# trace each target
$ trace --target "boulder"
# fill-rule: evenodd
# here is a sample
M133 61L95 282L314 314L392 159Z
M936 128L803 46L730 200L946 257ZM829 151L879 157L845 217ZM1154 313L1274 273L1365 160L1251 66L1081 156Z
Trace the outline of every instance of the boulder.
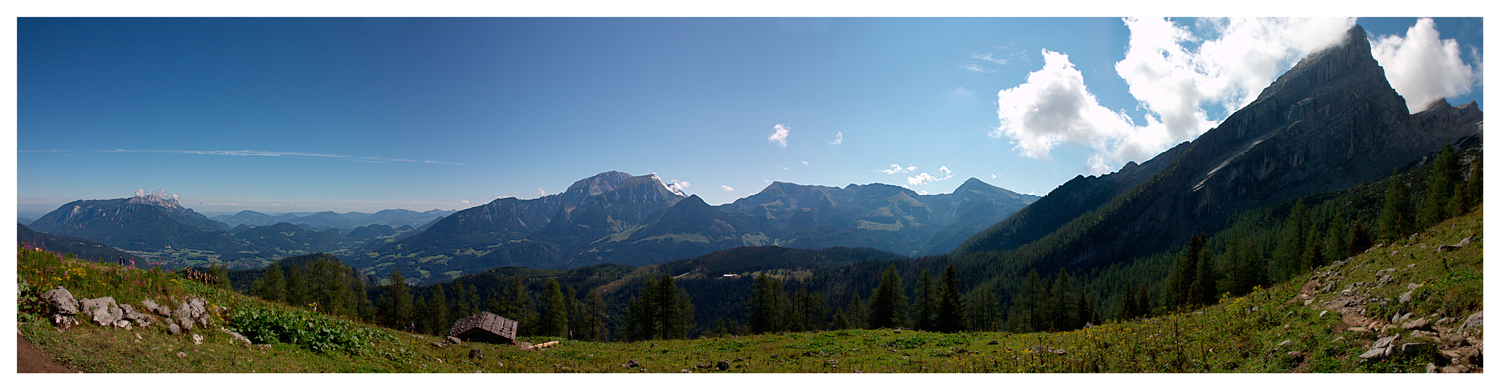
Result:
M237 332L221 327L220 330L230 335L232 338L234 340L242 342L248 345L253 344L248 338Z
M1412 295L1413 291L1408 291L1399 296L1399 302L1402 303L1407 303L1411 301L1412 299Z
M52 318L54 325L65 330L70 328L79 324L79 321L73 316L57 314L53 314Z
M42 293L41 298L47 303L53 314L69 315L67 316L76 315L79 311L79 303L68 290L60 286Z
M1431 321L1424 318L1409 321L1402 324L1402 329L1409 330L1416 330L1431 331Z
M471 359L483 359L483 353L481 349L475 349L469 350L468 357Z
M716 363L716 368L721 371L724 371L729 369L731 364L727 361L723 360L720 361Z
M1483 327L1483 311L1481 310L1469 316L1458 329L1460 332L1479 329Z
M168 329L168 334L173 335L177 335L182 333L182 329L177 323L173 322L169 322Z
M1372 344L1371 348L1359 356L1361 359L1374 360L1382 359L1390 355L1392 351L1392 344L1399 336L1389 336L1377 340L1377 341Z
M142 300L142 306L146 312L163 317L171 317L171 309L164 305L159 305L150 299Z
M448 336L444 339L448 344L452 344L454 345L462 343L462 340L459 339L453 336Z
M1402 355L1409 356L1415 356L1419 354L1427 344L1423 343L1406 343L1401 345L1400 351Z

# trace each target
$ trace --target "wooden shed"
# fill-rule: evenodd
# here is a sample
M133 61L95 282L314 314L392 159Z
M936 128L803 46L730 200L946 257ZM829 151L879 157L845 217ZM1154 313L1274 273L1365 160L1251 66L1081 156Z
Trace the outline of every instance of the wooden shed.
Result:
M507 345L514 344L519 322L487 312L481 312L474 315L457 320L451 329L449 335L465 341L473 341Z

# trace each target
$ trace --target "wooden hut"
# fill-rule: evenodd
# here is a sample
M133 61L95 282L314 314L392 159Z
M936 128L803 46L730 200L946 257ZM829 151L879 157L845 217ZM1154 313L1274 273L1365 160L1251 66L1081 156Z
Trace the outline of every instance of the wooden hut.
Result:
M481 312L474 315L457 320L451 329L449 335L465 341L473 341L507 345L514 344L519 322L487 312Z

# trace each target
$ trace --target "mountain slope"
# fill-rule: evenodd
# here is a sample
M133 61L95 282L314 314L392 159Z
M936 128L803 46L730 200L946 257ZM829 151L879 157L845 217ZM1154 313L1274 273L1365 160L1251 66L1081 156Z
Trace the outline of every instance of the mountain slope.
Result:
M72 254L80 259L106 262L117 260L121 258L132 259L142 262L143 258L94 241L75 237L55 235L38 232L18 223L17 232L17 243L42 248L59 254Z
M157 251L169 247L184 247L217 251L232 259L241 251L254 251L251 245L224 232L229 227L180 206L174 199L162 199L152 196L105 200L78 200L64 205L33 222L31 228L46 233L84 238L127 250Z
M1091 267L1160 251L1184 242L1193 231L1213 232L1220 228L1229 214L1257 205L1342 188L1379 177L1444 144L1481 131L1482 115L1473 103L1453 108L1443 103L1418 114L1407 115L1404 100L1389 87L1383 71L1373 59L1364 30L1357 26L1347 32L1343 42L1310 55L1267 88L1254 101L1199 138L1148 161L1144 166L1165 166L1152 177L1100 204L1109 187L1129 180L1099 178L1085 181L1098 183L1081 186L1079 178L1063 186L1091 187L1050 194L1035 203L1054 207L1044 212L1020 212L960 245L955 254L1008 251L1021 267L1038 267L1045 271L1065 267ZM1059 227L1030 241L1004 237L1007 233L1054 225ZM1057 215L1078 215L1059 226Z

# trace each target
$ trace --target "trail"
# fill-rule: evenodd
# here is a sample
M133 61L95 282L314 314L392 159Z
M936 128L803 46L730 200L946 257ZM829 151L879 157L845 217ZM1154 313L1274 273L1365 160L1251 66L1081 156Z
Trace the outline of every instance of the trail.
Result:
M17 361L16 373L81 373L82 371L74 369L56 361L35 348L31 342L23 337L18 332L17 339Z

